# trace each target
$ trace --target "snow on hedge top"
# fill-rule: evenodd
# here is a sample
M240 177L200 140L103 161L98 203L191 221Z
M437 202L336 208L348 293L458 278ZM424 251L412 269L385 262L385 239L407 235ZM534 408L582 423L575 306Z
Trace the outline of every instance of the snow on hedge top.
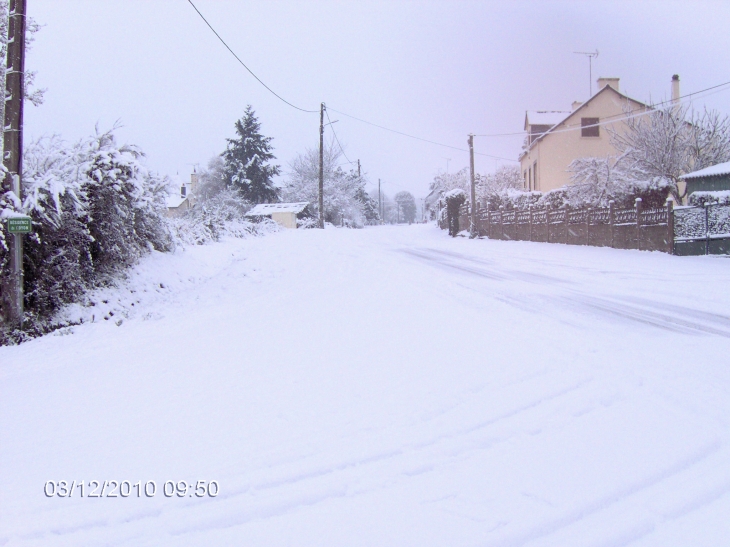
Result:
M465 191L459 188L454 188L444 194L444 198L449 199L447 198L456 197L462 194L465 198L467 196L466 195Z
M248 216L267 216L273 213L283 212L296 213L302 212L309 204L308 202L298 202L296 203L285 203L263 204L259 204L245 214Z
M725 162L686 174L679 178L685 179L725 175L730 174L730 162Z

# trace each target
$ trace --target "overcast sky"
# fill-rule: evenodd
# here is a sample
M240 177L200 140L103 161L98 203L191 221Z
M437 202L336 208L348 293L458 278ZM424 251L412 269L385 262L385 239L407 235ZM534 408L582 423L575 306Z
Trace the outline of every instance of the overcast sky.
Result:
M619 76L621 91L643 102L668 98L672 74L679 73L683 94L730 81L730 2L670 1L549 2L483 1L252 1L194 0L195 4L242 60L270 87L294 105L317 111L320 103L374 123L466 150L467 133L520 132L523 128L525 110L566 110L573 100L586 100L589 92L588 59L572 52L599 50L592 76ZM138 145L146 152L148 167L163 174L187 176L195 163L203 165L225 148L225 138L233 136L233 123L251 103L285 173L296 153L317 145L319 115L300 112L276 99L237 63L185 0L28 0L28 14L43 26L27 58L27 69L38 70L37 85L47 89L45 105L26 108L26 140L53 132L71 141L92 133L96 124L105 130L121 119L120 140ZM405 188L422 198L435 174L448 168L452 172L468 165L468 153L421 142L383 131L330 111L336 132L350 160L359 159L372 184L381 178L389 195ZM508 160L477 156L476 171L488 173L518 157L523 137L476 137L476 151ZM730 85L693 102L730 114Z

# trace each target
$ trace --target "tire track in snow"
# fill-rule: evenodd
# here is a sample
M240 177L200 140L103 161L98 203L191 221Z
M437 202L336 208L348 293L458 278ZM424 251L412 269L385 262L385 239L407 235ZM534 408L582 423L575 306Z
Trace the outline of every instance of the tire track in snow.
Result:
M574 289L561 296L540 296L544 301L556 303L573 310L577 307L602 315L622 318L648 326L682 334L706 334L730 338L730 317L691 308L658 302L642 298L617 297L613 299L594 296ZM568 281L551 276L516 270L506 269L499 271L482 266L493 265L492 261L475 258L458 253L433 249L399 249L402 253L448 270L453 270L497 281L519 280L535 284L543 284L568 283ZM529 313L538 310L519 298L502 296L497 299ZM634 303L617 302L616 299Z
M532 527L526 531L508 537L482 543L480 547L521 547L530 542L544 538L573 525L584 519L607 509L628 498L653 487L696 466L723 448L721 441L716 440L696 451L691 455L655 473L617 490L573 510L558 518L544 522ZM610 545L625 545L652 531L653 525L649 528L640 524L633 534L629 534L622 539L623 543L611 543Z

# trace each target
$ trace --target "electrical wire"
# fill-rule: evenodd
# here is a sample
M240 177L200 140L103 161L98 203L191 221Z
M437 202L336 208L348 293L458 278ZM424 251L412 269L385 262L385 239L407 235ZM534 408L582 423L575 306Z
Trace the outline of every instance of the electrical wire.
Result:
M331 129L337 143L343 155L349 164L351 164L356 163L351 161L350 161L345 152L344 149L340 143L333 126L333 123L330 118L327 109L325 105L324 110L324 111L326 115L329 122L328 126L329 125Z
M396 130L388 128L348 114L333 108L327 107L337 113L358 121L378 128L387 131L421 141L440 146L464 152L468 152L467 149L457 147L423 138L412 135ZM506 161L518 162L516 160L483 153L475 152L475 155L478 155Z
M240 64L264 87L271 93L286 104L300 111L308 113L317 113L317 110L309 110L301 108L291 103L279 95L267 85L245 64L216 31L195 5L192 0L187 0L209 28Z

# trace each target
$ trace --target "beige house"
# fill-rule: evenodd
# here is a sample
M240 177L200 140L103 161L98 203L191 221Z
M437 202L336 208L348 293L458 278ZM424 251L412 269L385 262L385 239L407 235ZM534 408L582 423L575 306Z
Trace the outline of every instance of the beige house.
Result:
M193 208L196 202L196 194L198 182L198 175L195 170L191 175L189 183L183 182L177 176L172 179L172 192L168 195L167 202L167 217L173 217L178 216L187 210Z
M308 202L299 202L295 203L286 203L258 204L244 215L251 218L257 218L266 217L270 218L280 225L286 228L297 229L297 218L308 215Z
M545 192L571 183L568 167L574 159L586 157L605 157L618 154L611 143L609 130L620 132L626 130L626 124L621 120L627 110L636 113L652 108L619 92L619 78L598 78L598 91L586 103L574 102L571 111L555 111L527 112L525 118L526 148L519 157L523 179L524 190ZM672 80L672 99L679 100L679 78L675 75Z

